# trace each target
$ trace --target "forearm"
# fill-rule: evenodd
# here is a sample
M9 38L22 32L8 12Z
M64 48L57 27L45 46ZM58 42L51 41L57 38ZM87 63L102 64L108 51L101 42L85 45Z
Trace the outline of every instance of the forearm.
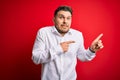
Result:
M87 50L85 49L80 49L77 54L78 59L79 59L84 62L85 61L91 61L96 55L96 54L92 52L88 49Z
M93 52L88 48L86 51L86 55L85 55L87 60L90 61L95 58L96 54L97 53Z

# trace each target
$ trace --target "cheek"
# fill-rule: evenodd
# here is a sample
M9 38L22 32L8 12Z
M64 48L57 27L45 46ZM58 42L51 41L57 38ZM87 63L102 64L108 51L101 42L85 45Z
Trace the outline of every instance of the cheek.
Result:
M68 23L71 24L72 20L68 20Z
M62 20L55 21L57 22L57 25L61 25L63 23Z
M71 25L71 21L69 21L68 24Z

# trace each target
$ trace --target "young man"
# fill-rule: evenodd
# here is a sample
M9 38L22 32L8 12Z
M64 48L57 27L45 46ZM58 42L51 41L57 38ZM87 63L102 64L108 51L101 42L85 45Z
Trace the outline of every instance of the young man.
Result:
M82 33L76 30L69 28L71 27L72 17L72 10L70 7L66 6L61 6L57 8L54 13L54 22L55 26L48 26L40 29L37 34L33 49L32 54L32 58L34 63L38 64L42 64L42 70L41 80L76 80L77 75L76 74L76 70L77 58L82 61L88 61L92 60L95 56L95 53L99 50L103 48L103 45L100 39L101 38L103 34L101 34L95 39L87 50L84 47L83 38Z

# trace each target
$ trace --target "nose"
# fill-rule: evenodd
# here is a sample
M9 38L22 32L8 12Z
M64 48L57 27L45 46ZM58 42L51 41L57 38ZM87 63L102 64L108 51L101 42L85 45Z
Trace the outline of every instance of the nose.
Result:
M67 19L65 18L64 17L63 23L67 23Z

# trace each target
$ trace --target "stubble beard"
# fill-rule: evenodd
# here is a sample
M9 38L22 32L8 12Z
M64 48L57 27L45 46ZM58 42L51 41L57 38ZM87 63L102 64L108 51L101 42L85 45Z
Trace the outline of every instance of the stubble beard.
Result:
M60 29L59 28L55 26L57 30L60 34L66 34L69 30L70 29L66 30ZM62 29L63 27L64 26L66 25L61 25ZM66 27L69 27L67 24Z

